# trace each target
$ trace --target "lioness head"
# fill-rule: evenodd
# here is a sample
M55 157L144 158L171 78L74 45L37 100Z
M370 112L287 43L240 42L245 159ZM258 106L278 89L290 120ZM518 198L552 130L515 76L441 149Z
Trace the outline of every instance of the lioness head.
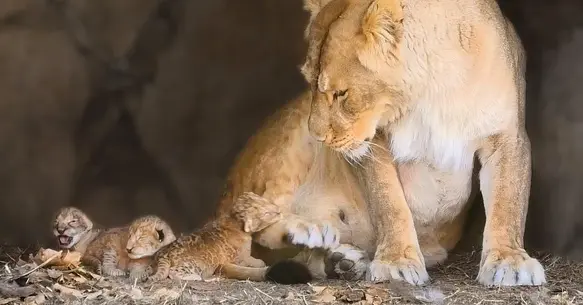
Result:
M402 19L403 13L400 1L396 0L332 0L327 2L320 0L306 0L306 8L311 10L312 16L306 35L309 45L307 57L301 71L311 87L312 99L310 116L308 122L310 134L316 139L333 149L353 158L359 158L367 153L371 138L375 135L377 127L398 117L403 109L401 89L402 77L400 59L400 46L403 33Z

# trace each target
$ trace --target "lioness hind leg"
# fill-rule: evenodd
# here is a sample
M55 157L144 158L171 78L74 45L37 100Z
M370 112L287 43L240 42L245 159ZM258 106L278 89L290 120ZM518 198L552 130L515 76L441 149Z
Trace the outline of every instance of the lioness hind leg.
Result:
M359 280L363 278L369 266L370 262L369 255L363 250L355 246L347 244L342 244L330 250L314 249L306 249L297 254L293 260L303 264L308 268L313 278L321 280L326 279L332 279Z
M448 257L448 253L446 249L442 246L434 235L430 233L418 233L419 239L419 243L427 269L445 261Z
M367 252L355 246L347 244L341 244L340 246L332 250L330 250L324 262L325 264L325 271L329 279L337 278L347 280L351 280L355 281L363 278L369 266L371 261Z

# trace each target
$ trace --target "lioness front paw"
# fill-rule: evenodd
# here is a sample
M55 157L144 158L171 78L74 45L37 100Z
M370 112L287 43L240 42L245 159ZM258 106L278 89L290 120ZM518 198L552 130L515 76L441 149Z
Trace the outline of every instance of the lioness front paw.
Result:
M535 259L531 257L522 249L501 249L499 250L491 250L484 254L477 279L481 284L489 286L538 286L546 283L545 272L541 264Z
M367 253L363 250L351 245L346 244L342 244L331 250L325 262L325 271L328 279L333 279L337 278L347 280L359 280L363 278L370 264L370 260Z
M366 277L367 280L375 282L380 282L392 280L403 281L407 282L413 285L423 285L429 280L429 276L424 265L418 260L403 257L399 259L390 261L385 261L376 259L371 262Z
M291 222L287 228L287 239L290 244L312 248L318 248L329 249L337 247L339 244L339 231L331 225L323 223L317 224L318 223L300 222Z

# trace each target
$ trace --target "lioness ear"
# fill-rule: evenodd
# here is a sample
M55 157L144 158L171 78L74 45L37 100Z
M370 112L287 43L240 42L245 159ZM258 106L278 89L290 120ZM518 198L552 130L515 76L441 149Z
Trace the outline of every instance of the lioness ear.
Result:
M332 1L336 1L334 0L304 0L304 7L303 5L304 10L310 13L310 15L309 20L305 29L304 36L307 37L309 32L309 29L311 24L318 14L326 5Z
M399 55L396 53L398 44L402 38L403 34L403 10L401 0L373 0L366 12L362 21L362 31L365 37L365 49L382 53L377 55L396 57Z
M311 15L312 16L313 16L317 15L320 10L327 4L331 1L334 1L332 0L304 0L304 10L308 11Z
M306 30L306 40L308 43L308 48L305 61L300 70L309 83L313 81L318 77L319 64L318 64L322 46L330 25L339 17L349 4L346 0L335 0L331 1L324 0L320 1L316 0L312 0L313 3L326 3L316 14L312 15L313 19ZM311 0L306 0L307 2Z

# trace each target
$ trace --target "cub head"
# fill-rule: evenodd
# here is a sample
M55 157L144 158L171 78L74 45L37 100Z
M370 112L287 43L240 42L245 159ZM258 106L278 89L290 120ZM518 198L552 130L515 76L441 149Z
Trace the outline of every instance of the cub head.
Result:
M240 220L243 226L243 231L247 233L254 233L260 231L282 219L282 214L279 206L268 200L252 192L245 192L236 199L234 204L232 207L232 216L236 219Z
M59 210L53 225L53 233L57 239L60 248L69 249L75 246L93 227L93 223L86 214L79 209L74 207L65 207Z
M309 133L317 140L348 157L359 159L367 153L371 140L377 129L400 116L404 106L402 95L402 69L400 53L403 33L403 11L399 0L307 0L306 6L312 13L311 22L306 31L306 36L309 46L306 60L301 70L311 89L311 110L308 122Z
M175 241L176 239L175 235L169 224L160 218L156 216L149 215L138 218L131 223L129 227L129 236L126 248L128 255L131 259L137 259L154 255L157 251Z

